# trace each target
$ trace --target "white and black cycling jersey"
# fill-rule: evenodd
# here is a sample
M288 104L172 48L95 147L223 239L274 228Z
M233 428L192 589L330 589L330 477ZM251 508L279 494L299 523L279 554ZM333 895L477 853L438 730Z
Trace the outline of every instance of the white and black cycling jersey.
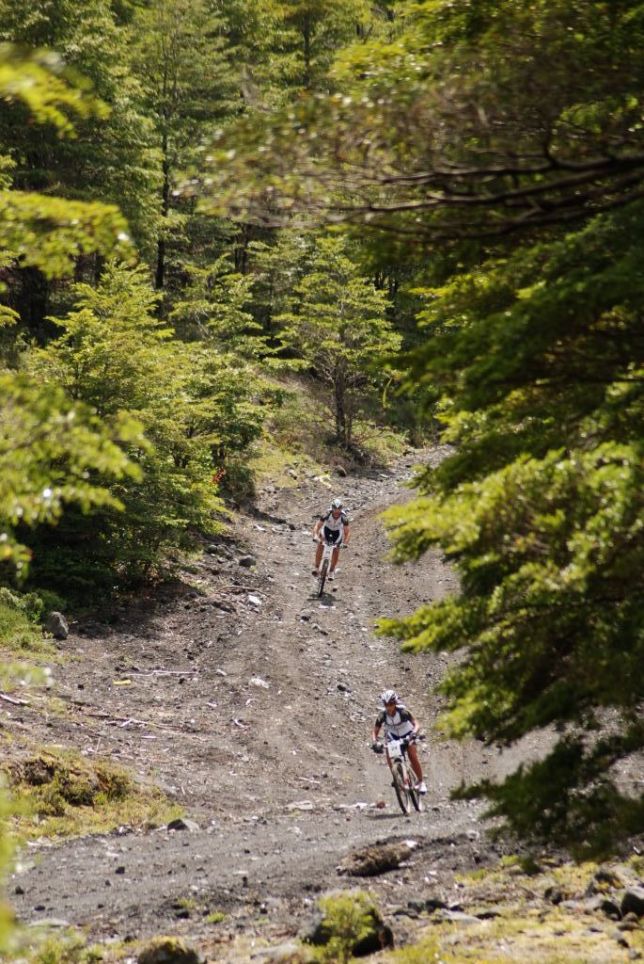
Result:
M379 713L376 722L376 730L384 727L386 738L401 738L407 736L413 732L414 726L412 715L403 704L397 704L393 715L389 715L385 709Z
M327 514L320 517L321 520L324 524L324 528L332 532L340 532L342 536L344 533L344 528L349 525L349 520L348 515L343 511L338 518L334 518L333 514L330 510Z

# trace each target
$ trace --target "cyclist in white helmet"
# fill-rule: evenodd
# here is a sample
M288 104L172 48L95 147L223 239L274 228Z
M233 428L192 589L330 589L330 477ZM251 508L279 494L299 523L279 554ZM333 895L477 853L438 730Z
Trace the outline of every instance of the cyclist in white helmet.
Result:
M385 732L385 739L415 736L419 733L419 725L411 713L400 700L395 690L389 689L382 693L380 699L383 707L377 716L372 735L373 739L372 748L377 752L382 752L383 747L378 738L382 727ZM407 752L413 769L418 781L416 788L419 793L425 794L427 790L415 742L411 741L408 746ZM391 762L387 753L387 761L391 769ZM384 748L386 750L386 741Z
M350 538L350 525L348 516L345 510L341 499L335 498L331 504L325 515L320 516L313 527L313 537L317 544L314 567L312 571L314 577L318 575L323 552L323 541L330 541L336 543L332 554L328 578L333 581L338 559L340 546L347 546Z

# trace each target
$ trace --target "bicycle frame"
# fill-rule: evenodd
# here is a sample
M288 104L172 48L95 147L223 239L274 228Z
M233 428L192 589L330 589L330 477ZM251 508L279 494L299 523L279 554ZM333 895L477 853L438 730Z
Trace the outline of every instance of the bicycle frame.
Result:
M318 597L323 596L324 587L329 573L333 551L340 546L341 543L330 541L321 536L319 540L323 545L323 550L322 557L319 568L318 583Z
M398 739L391 739L386 742L385 747L389 762L393 780L393 784L397 799L403 813L409 813L411 803L418 812L422 809L420 796L416 788L417 777L413 770L406 751L410 742L408 736Z

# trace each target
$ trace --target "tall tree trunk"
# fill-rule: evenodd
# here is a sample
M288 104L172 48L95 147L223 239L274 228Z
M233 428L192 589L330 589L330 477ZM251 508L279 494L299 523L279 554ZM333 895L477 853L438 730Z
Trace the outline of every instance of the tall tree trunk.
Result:
M304 68L303 87L308 90L311 88L311 29L310 25L307 21L303 27L303 46Z
M167 134L164 133L162 143L163 158L162 169L163 173L162 196L161 214L163 219L167 219L170 205L170 168L168 156L168 141ZM155 278L155 286L158 291L164 287L165 279L166 253L166 240L162 235L157 242L157 260Z
M235 271L245 275L248 271L248 247L252 237L252 231L250 223L243 223L233 247Z
M346 392L344 374L342 371L336 371L334 378L334 396L335 412L336 434L339 441L347 448L347 436Z

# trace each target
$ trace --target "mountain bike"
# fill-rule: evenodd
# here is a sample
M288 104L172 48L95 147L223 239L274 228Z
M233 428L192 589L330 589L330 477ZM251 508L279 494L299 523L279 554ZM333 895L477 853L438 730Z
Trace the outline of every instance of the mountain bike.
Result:
M399 806L404 814L408 814L413 806L419 813L422 809L422 801L420 793L416 789L417 779L407 755L407 749L409 745L416 738L412 736L399 739L391 739L387 741L386 748L391 764L392 783Z
M324 591L324 587L329 574L331 559L334 549L338 546L337 542L326 540L323 541L323 553L318 572L317 581L317 596L321 597ZM322 541L322 536L319 540Z

